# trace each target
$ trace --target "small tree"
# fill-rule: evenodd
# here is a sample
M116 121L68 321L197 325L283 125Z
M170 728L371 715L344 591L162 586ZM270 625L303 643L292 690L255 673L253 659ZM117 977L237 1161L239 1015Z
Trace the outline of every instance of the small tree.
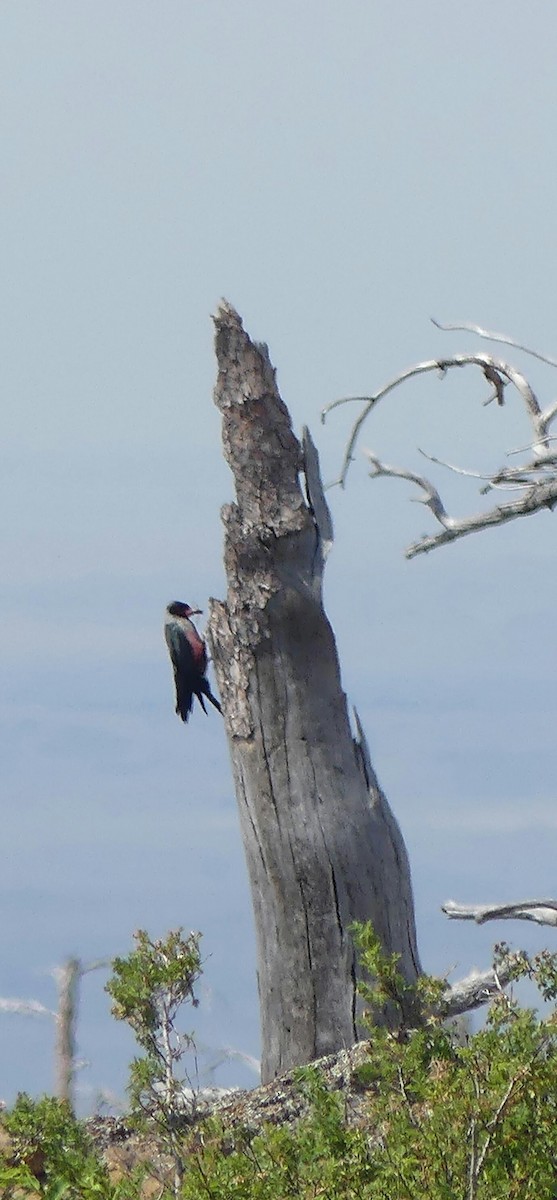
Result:
M115 1017L129 1024L145 1056L133 1060L130 1070L129 1092L132 1104L132 1119L141 1127L151 1118L160 1130L161 1138L174 1161L174 1194L179 1195L183 1174L183 1161L180 1145L178 1116L183 1104L183 1088L188 1079L187 1075L177 1076L176 1070L185 1053L194 1046L192 1034L179 1033L176 1028L176 1016L185 1001L197 1006L194 988L201 974L200 933L191 933L184 939L181 928L167 934L166 938L154 941L141 929L133 935L137 947L125 958L114 958L113 974L105 989L113 999L112 1012Z

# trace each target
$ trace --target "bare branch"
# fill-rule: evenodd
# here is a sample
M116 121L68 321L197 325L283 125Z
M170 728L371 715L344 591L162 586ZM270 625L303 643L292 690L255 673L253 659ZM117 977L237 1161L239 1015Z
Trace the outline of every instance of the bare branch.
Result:
M482 1150L477 1159L475 1170L476 1183L478 1181L493 1135L500 1124L502 1118L513 1095L519 1087L524 1082L531 1070L532 1064L536 1056L535 1054L531 1061L519 1070L512 1078L506 1089L495 1113L487 1127L488 1132L484 1142Z
M471 1147L468 1170L468 1200L475 1200L477 1193L477 1159L478 1155L477 1144L477 1119L473 1117L470 1124L468 1135ZM480 1091L477 1077L473 1074L472 1079L477 1102L477 1107L479 1107Z
M104 959L95 960L88 964L81 965L80 974L82 975L100 969L111 968L113 960L110 958L102 958Z
M361 428L372 410L385 396L410 378L436 370L443 377L450 368L477 365L494 388L498 403L503 404L505 383L511 383L522 397L533 425L539 452L543 454L543 443L546 436L547 416L543 416L535 394L527 379L516 368L505 362L482 353L453 355L445 359L428 360L416 364L402 372L371 396L349 397L337 400L323 408L321 418L323 423L332 410L344 404L361 403L365 406L353 425L346 448L339 479L340 486L344 486Z
M442 331L458 331L471 332L482 338L511 346L550 366L557 367L557 360L553 357L542 354L506 335L483 329L481 326L469 322L444 324L431 317L431 320L435 327ZM536 432L538 442L547 441L547 429L549 425L557 415L557 401L541 413L539 423ZM495 390L485 403L489 403L494 399L499 399L499 388L497 383L494 379Z
M459 520L455 519L440 533L425 536L408 546L404 555L409 559L479 530L501 525L522 516L530 515L544 508L551 510L557 503L557 480L554 479L546 483L534 483L519 498L497 506L485 513L480 513Z
M503 467L497 473L486 474L462 468L428 453L418 447L419 454L435 464L442 466L454 473L465 477L478 479L487 483L487 487L481 488L479 493L484 494L493 489L507 490L517 490L539 484L539 478L535 477L540 468L540 463L534 462L516 467ZM544 462L542 469L546 470L550 466L557 466L557 454Z
M448 901L442 906L442 910L449 919L473 920L479 924L492 920L509 920L514 919L534 921L539 924L557 926L557 901L551 900L526 900L509 904L493 905L462 905L452 901Z
M528 458L515 466L505 466L488 474L459 467L448 461L420 450L420 455L460 476L482 480L480 494L485 495L493 490L521 493L513 499L497 505L487 512L456 518L449 514L438 490L430 480L410 470L385 464L376 455L366 452L372 467L371 474L402 478L414 483L423 493L421 500L431 510L443 531L422 537L408 546L405 553L409 559L461 537L547 508L551 511L557 502L557 450L548 429L557 416L557 400L542 410L532 386L522 373L509 363L486 354L461 354L420 362L402 372L372 395L339 399L322 410L323 422L331 410L343 404L358 402L363 406L351 429L336 485L344 486L362 426L377 403L409 378L437 370L443 377L452 367L478 366L493 389L486 403L494 399L503 406L507 385L512 385L522 398L533 432L533 439L520 450L509 450L506 455L525 454ZM444 324L432 319L435 326L442 330L464 330L485 338L506 343L556 367L557 360L548 358L504 335L492 332L472 323Z
M501 991L501 986L505 986L512 976L516 956L510 954L496 970L492 968L484 972L473 971L467 976L453 985L447 987L439 1007L439 1015L445 1018L453 1017L482 1006Z
M517 499L501 504L486 512L459 519L448 516L438 491L428 479L408 470L383 463L370 450L364 452L372 467L370 474L371 478L381 476L405 479L417 485L426 495L422 501L431 511L443 528L442 532L424 536L406 548L405 555L409 560L421 553L426 553L438 546L482 529L500 525L522 516L531 514L544 507L552 510L557 501L557 478L553 477L544 483L509 473L509 486L524 488L522 495ZM505 475L501 472L492 478L489 487L496 487L505 484Z
M57 1014L43 1005L39 1002L35 1000L29 1000L4 998L0 998L0 1012L19 1014L29 1016L41 1016L46 1015L56 1019Z
M365 450L365 454L372 467L370 474L372 478L382 476L401 478L414 483L425 492L425 498L418 501L429 507L436 518L445 528L452 528L452 519L448 517L437 489L424 477L402 468L398 468L381 462L371 451Z
M454 473L468 477L476 478L481 480L491 482L492 478L491 474L487 475L459 467L435 456L430 454L419 447L418 452L424 457L433 463L445 467Z
M543 419L546 429L549 425L557 415L557 402L555 402L545 410L543 414ZM552 439L546 438L546 442L547 441Z
M533 450L535 444L531 443L527 443L529 444L507 451L505 456L509 457L520 453L524 453L528 450ZM557 440L557 436L547 436L545 440L546 444ZM557 455L552 456L557 460ZM557 405L554 412L557 413ZM549 457L545 461L550 461ZM548 411L546 410L546 416Z
M471 332L484 339L508 345L521 351L553 367L557 367L557 359L542 354L506 335L486 330L476 324L467 322L444 324L431 317L432 324L441 331L452 331Z

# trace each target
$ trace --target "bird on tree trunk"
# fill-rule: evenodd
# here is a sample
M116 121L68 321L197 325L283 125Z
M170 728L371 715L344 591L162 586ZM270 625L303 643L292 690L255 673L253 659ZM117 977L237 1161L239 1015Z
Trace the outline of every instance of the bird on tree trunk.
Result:
M202 610L192 608L186 603L176 601L169 604L166 609L165 626L165 637L172 663L176 692L176 712L185 723L192 711L194 695L198 700L205 712L204 695L218 711L222 712L220 702L213 696L206 674L208 659L206 645L190 618Z

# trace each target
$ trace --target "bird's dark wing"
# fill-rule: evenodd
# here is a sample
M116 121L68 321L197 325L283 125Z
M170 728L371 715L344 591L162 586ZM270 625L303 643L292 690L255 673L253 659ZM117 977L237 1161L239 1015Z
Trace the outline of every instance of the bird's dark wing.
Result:
M207 712L204 701L204 696L219 712L223 712L220 703L212 694L209 683L205 676L207 657L205 645L194 629L194 637L179 621L170 619L165 624L165 636L173 668L176 691L176 711L183 721L187 721L193 707L193 697L197 696L199 702L205 713Z
M194 659L190 645L185 633L177 621L167 621L164 628L166 642L174 669L180 668L189 671L194 669Z
M196 688L198 677L198 672L191 647L184 632L176 622L167 622L165 626L165 637L173 668L176 691L176 711L183 721L187 721L193 705L193 695Z

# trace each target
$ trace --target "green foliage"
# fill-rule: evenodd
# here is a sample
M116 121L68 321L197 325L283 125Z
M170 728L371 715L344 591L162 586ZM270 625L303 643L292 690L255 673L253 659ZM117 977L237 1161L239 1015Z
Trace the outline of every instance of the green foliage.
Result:
M311 1100L311 1114L294 1130L287 1127L268 1127L258 1136L235 1132L231 1148L230 1137L216 1122L206 1122L203 1150L189 1157L181 1195L186 1200L282 1200L315 1197L355 1200L372 1194L368 1189L374 1175L367 1151L367 1141L365 1132L345 1126L342 1100L327 1090L315 1068L304 1068L298 1075L300 1088Z
M329 1091L316 1067L296 1071L296 1085L308 1100L308 1114L295 1128L266 1126L260 1134L226 1129L213 1118L187 1135L168 1107L159 1111L160 1145L174 1156L175 1170L172 1192L184 1200L446 1200L556 1200L557 1187L557 956L545 951L530 959L524 952L511 956L505 944L496 948L495 965L512 962L513 981L492 1001L484 1028L459 1046L439 1015L443 982L425 978L412 987L401 978L396 957L384 955L370 927L355 930L367 981L362 987L371 1033L365 1065L358 1070L355 1085L365 1089L358 1126L347 1124L342 1093ZM0 1195L8 1200L37 1194L51 1200L140 1200L138 1181L112 1185L92 1151L87 1135L65 1106L47 1099L35 1103L23 1096L5 1120L20 1152L0 1163ZM140 1097L148 1096L169 1065L166 1020L177 1015L180 997L194 1001L193 988L200 971L198 938L183 940L179 931L160 943L150 942L146 934L137 935L137 950L119 962L109 989L122 1019L128 1020L146 1054L137 1061L135 1081ZM519 1006L513 994L514 980L526 978L535 982L544 1005L541 1012ZM400 1016L394 1030L372 1025L372 1014L388 1002ZM35 1175L33 1151L39 1146L43 1153L42 1173ZM417 1021L408 1025L408 1011Z
M176 1032L176 1020L179 1009L185 1001L197 1006L194 988L201 973L200 934L192 933L185 939L180 928L167 934L165 938L153 941L143 929L134 934L136 947L127 958L116 958L113 962L113 974L105 989L113 999L112 1012L117 1019L127 1021L145 1055L131 1063L129 1091L132 1104L132 1118L140 1127L145 1114L154 1114L166 1129L172 1124L177 1102L184 1080L176 1077L175 1070L187 1050L193 1047L193 1036Z
M360 964L365 976L358 985L358 991L368 1008L362 1021L370 1030L375 1028L376 1018L379 1012L388 1005L391 1015L391 1024L401 1027L421 1024L426 1014L438 1006L445 987L443 980L428 976L422 976L412 983L408 983L398 969L400 954L385 954L380 941L371 924L355 922L349 929L359 956Z
M485 1027L460 1047L435 1011L443 990L443 981L425 978L413 988L400 977L395 956L384 956L370 927L360 927L357 933L368 982L361 988L371 1013L387 1002L397 1007L401 1020L395 1031L372 1026L368 1060L357 1076L367 1088L365 1116L358 1129L346 1127L341 1097L328 1092L314 1067L298 1072L298 1084L312 1102L309 1116L296 1129L269 1129L256 1138L236 1138L233 1150L222 1154L222 1138L207 1136L204 1147L190 1162L183 1193L187 1200L214 1199L281 1200L285 1197L337 1200L553 1200L557 1194L557 1016L552 1008L540 1014L517 1004L511 991L502 990L491 1006ZM533 979L546 1003L557 996L557 956L545 952L530 960L525 954L513 955L513 977ZM412 1029L402 1022L402 1013L410 1011L420 1019ZM496 961L508 962L508 947L497 947Z
M172 1157L174 1164L174 1195L179 1194L184 1167L180 1136L180 1111L183 1106L183 1086L187 1079L176 1075L176 1069L188 1049L194 1046L192 1035L177 1032L176 1019L180 1008L186 1000L197 1006L194 987L201 973L200 934L192 933L185 939L180 928L167 934L165 938L153 941L144 930L139 930L134 936L136 947L127 958L116 958L113 963L113 975L105 987L113 1000L112 1013L118 1019L127 1021L144 1053L143 1057L134 1059L131 1065L128 1089L131 1102L131 1119L139 1129L145 1129L149 1120L157 1125L162 1146Z
M137 1179L111 1185L106 1168L101 1162L83 1125L75 1119L68 1105L51 1097L44 1097L35 1101L25 1094L20 1094L13 1108L2 1117L2 1124L11 1136L11 1149L0 1156L0 1195L7 1200L13 1196L40 1195L49 1200L134 1200L139 1195Z
M399 954L395 953L388 955L383 951L381 943L370 922L363 923L355 922L348 928L357 950L361 968L366 972L372 982L360 984L359 989L363 997L372 1005L380 1004L387 1000L394 1002L400 1009L406 994L411 990L398 970Z
M181 928L167 934L166 938L152 941L144 930L134 933L136 948L127 958L114 958L113 963L113 976L105 987L113 1000L112 1013L117 1019L129 1022L140 1045L149 1051L165 1020L174 1020L179 1007L188 998L195 1007L194 986L202 971L199 950L200 934L192 933L184 940Z
M376 1163L382 1167L372 1195L425 1196L447 1200L461 1196L473 1200L519 1197L523 1200L549 1200L556 1195L557 1169L557 1014L549 1008L540 1016L535 1010L518 1006L511 989L501 989L489 1009L484 1029L468 1039L467 1046L458 1046L438 1015L444 982L426 977L416 983L413 1008L418 1027L411 1030L401 1027L395 1035L377 1027L372 1030L367 1078L374 1085L368 1114L377 1133ZM378 982L362 987L364 998L374 1004L374 996L407 1000L409 989L396 970L396 961L383 955L378 941L369 926L357 930L363 966ZM537 984L542 1000L550 1003L557 995L557 956L546 951L530 960L525 953L512 954L504 943L495 949L495 966L512 963L512 981L527 977Z

